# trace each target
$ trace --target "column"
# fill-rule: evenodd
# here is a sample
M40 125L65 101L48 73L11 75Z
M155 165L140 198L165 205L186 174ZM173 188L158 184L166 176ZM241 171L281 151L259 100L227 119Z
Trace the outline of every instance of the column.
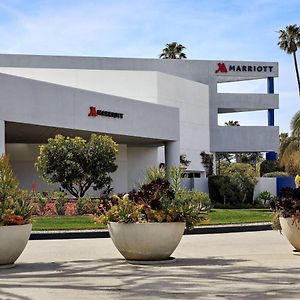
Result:
M267 80L267 93L270 94L274 94L274 78L272 77L268 77ZM274 109L268 109L268 126L274 126ZM274 153L273 151L271 152L267 152L266 155L266 160L275 160L277 159L277 155L275 151Z
M178 166L180 163L180 145L179 141L172 141L170 142L166 142L165 145L165 165L167 169L171 167L172 166Z
M0 120L0 156L5 153L5 122L2 120Z

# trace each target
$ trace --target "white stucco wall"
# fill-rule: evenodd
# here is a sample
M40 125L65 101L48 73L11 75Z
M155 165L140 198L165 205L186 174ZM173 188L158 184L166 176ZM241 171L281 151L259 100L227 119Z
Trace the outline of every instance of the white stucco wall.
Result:
M209 151L209 142L210 138L209 133L209 94L208 85L166 74L158 73L158 103L170 106L178 107L180 112L180 148L181 154L186 154L186 158L191 161L188 170L199 171L203 171L204 169L201 162L200 151ZM161 149L160 152L159 160L163 162L163 152Z
M277 189L276 178L269 178L261 177L256 179L258 179L258 182L255 187L254 192L254 198L255 198L262 192L267 191L271 193L272 195L276 195L277 193Z
M7 68L1 67L0 72L6 74L13 75L36 80L48 82L81 89L108 94L121 97L128 98L150 102L157 102L157 72L145 71L94 70L80 69L62 69L40 68Z
M203 171L204 169L201 163L200 151L209 151L209 100L208 85L175 76L153 71L134 71L100 70L66 69L34 68L7 68L1 67L0 72L7 74L78 88L142 101L156 103L176 107L180 109L180 154L186 154L187 158L191 163L188 169L196 171ZM164 156L163 151L160 151L159 161L164 161Z
M136 188L138 183L142 182L145 176L145 170L150 167L158 166L157 153L157 147L127 147L128 169L128 189Z

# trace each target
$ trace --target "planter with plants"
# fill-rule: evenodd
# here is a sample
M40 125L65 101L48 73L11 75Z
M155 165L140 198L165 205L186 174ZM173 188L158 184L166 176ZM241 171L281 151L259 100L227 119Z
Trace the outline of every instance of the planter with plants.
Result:
M183 234L185 227L189 229L198 224L205 218L205 215L210 206L210 202L207 194L194 191L187 191L182 187L180 183L183 172L181 168L173 167L170 172L170 179L168 180L163 169L157 169L153 168L148 171L146 180L137 191L132 191L122 196L114 196L110 201L103 205L101 214L95 217L96 221L108 225L109 232L113 242L118 250L127 260L142 261L160 261L169 259L179 243Z
M17 182L13 175L9 160L7 156L3 155L0 159L0 267L13 265L24 249L29 239L32 227L31 220L32 207L27 193L18 188Z
M270 205L272 209L275 213L273 220L273 229L278 230L285 236L294 248L298 251L300 251L300 188L296 188L294 189L289 187L282 189L278 201L271 201Z

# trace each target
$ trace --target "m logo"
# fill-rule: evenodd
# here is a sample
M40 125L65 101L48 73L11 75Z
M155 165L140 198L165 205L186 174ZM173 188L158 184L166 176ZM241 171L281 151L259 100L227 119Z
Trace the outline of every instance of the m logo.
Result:
M90 108L90 112L89 112L88 116L95 117L97 116L97 112L96 107L91 106Z
M218 63L218 69L214 72L216 73L220 73L218 72L223 73L227 73L228 71L226 66L225 63Z

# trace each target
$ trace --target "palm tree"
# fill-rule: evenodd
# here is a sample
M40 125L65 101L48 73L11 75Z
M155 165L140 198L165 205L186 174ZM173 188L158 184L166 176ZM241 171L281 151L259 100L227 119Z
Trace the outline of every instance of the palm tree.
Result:
M298 93L300 97L300 81L298 68L296 54L298 47L300 47L300 28L298 25L294 24L295 25L289 25L284 29L282 29L278 31L279 35L279 39L278 46L284 51L288 54L293 54L294 63L296 74L298 86Z
M227 122L225 122L226 127L227 126L240 126L239 121L235 121L231 120Z
M160 54L159 58L166 59L185 59L187 58L185 53L182 52L182 51L187 48L181 44L179 44L176 42L170 42L172 43L167 43L165 48L163 49L161 54Z

